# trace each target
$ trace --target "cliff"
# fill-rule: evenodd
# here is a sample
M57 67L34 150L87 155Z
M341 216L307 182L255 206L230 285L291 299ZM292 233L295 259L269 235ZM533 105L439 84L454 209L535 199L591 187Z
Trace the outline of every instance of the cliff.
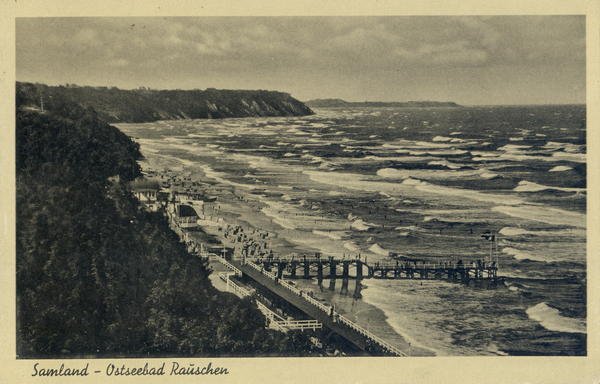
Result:
M215 89L197 90L151 90L143 88L135 90L123 90L113 87L95 87L70 85L54 87L45 85L17 82L17 97L20 103L31 109L41 109L43 101L45 110L60 110L65 103L75 102L85 108L93 107L101 120L109 123L126 122L148 122L160 120L191 119L214 119L238 117L294 116L310 115L314 113L308 107L287 93L261 90L219 90Z
M306 105L311 108L326 108L349 107L363 107L380 108L384 107L405 108L428 108L435 107L439 108L456 107L461 107L454 102L423 101L393 102L373 102L369 101L363 102L349 102L339 99L317 99L305 102Z
M168 220L162 213L145 211L124 184L141 176L138 162L142 157L138 144L116 128L100 120L94 108L85 108L64 98L64 94L54 93L51 100L44 101L44 112L22 93L17 93L15 135L16 149L16 353L19 358L51 359L64 358L221 357L302 356L311 354L312 344L307 334L295 329L286 333L265 328L266 319L250 298L241 299L230 293L218 291L211 283L208 261L188 253L187 247L170 228ZM120 182L109 182L108 177L119 175Z

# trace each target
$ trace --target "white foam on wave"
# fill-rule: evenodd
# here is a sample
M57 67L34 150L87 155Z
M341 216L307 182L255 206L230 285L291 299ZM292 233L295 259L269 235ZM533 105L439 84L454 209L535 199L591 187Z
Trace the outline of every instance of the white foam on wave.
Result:
M548 306L545 302L542 302L533 307L528 308L526 311L527 315L532 319L539 322L543 327L549 330L558 332L579 333L587 333L585 322L581 319L569 318L561 316L559 310Z
M219 182L225 184L241 188L253 190L257 188L256 186L245 184L238 183L228 180L224 178L228 174L213 171L211 167L207 165L200 165L199 168L201 168L207 177Z
M422 151L416 150L411 150L408 154L415 156L431 155L434 156L447 156L462 155L468 153L468 151L460 149L450 148L452 149L438 149L420 150Z
M495 178L499 176L498 174L493 173L489 172L485 172L485 173L480 174L480 177L490 180Z
M525 145L518 145L508 144L504 146L497 149L499 150L507 152L518 152L531 148L531 146Z
M455 145L451 144L437 143L427 142L423 142L419 141L414 143L417 147L412 147L415 148L433 148L431 149L438 148L451 148Z
M430 165L439 165L444 166L450 169L460 169L461 167L461 166L451 163L446 160L439 160L435 161L432 161L427 164Z
M542 148L554 151L562 150L562 151L570 153L580 153L585 152L584 149L585 147L581 145L578 145L570 143L551 142L547 142L545 146Z
M384 168L377 171L377 176L392 179L406 179L410 178L417 179L431 179L438 180L455 179L473 177L479 175L480 171L476 170L461 171L435 170L407 170L388 168ZM450 168L461 168L445 161L433 161L428 164L448 166Z
M587 159L587 157L585 153L574 153L558 152L553 154L551 158L546 158L548 162L549 161L563 160L568 161L582 163L586 163Z
M312 181L357 190L369 191L378 193L383 191L393 196L400 194L408 198L424 197L422 192L458 198L453 200L453 204L468 205L473 204L467 200L472 200L497 204L516 205L523 203L524 200L508 195L489 194L471 190L453 188L433 185L419 180L407 178L401 184L374 180L368 176L356 174L335 172L321 172L304 170L303 173L309 176Z
M536 183L523 180L523 181L519 182L518 186L513 189L514 191L519 192L536 192L550 189L563 191L568 192L584 192L587 190L584 188L570 188L556 187L541 185Z
M558 172L571 170L574 168L567 166L557 166L549 170L549 172Z
M500 154L493 152L474 151L471 151L471 155L475 157L499 157L500 155Z
M378 226L375 224L367 223L362 220L363 219L357 219L359 220L355 220L351 225L351 227L361 231L370 229L371 227Z
M346 241L348 242L344 242L344 248L350 251L355 252L360 252L360 250L357 245L354 242L350 241Z
M329 127L329 123L328 125L327 122L323 123L316 123L312 122L311 124L310 122L310 126L316 128L325 128Z
M399 230L405 230L416 231L420 231L421 229L416 226L404 226L402 227L397 227L394 229Z
M550 208L546 206L530 206L526 205L514 206L503 205L494 207L491 210L511 216L531 220L557 225L563 225L582 228L586 228L586 215L581 213L566 211L555 208Z
M361 293L365 302L382 310L387 317L386 321L404 340L413 346L426 349L438 356L445 356L457 351L451 347L447 348L448 338L445 332L431 326L431 322L428 317L430 313L420 310L424 307L441 304L439 297L426 293L418 295L412 294L404 289L398 289L398 282L385 280L371 279ZM435 348L430 346L435 344Z
M521 228L513 227L504 227L498 232L505 236L519 236L523 235L546 236L551 236L555 237L560 236L565 236L574 237L572 236L585 237L586 235L586 231L581 229L568 229L557 231L532 231Z
M436 142L440 141L442 142L451 141L452 139L452 138L440 136L437 136L433 138L432 141Z
M482 154L472 158L473 161L513 161L517 162L532 161L543 161L547 162L568 161L582 163L586 162L586 154L558 152L550 156L539 156L527 154L527 152L521 151L512 151L507 153L499 154L496 156L490 156L484 157Z
M312 232L317 235L318 235L330 238L336 240L341 240L342 238L338 233L334 232L334 233L317 230L313 230Z
M376 254L384 256L389 256L389 251L384 249L377 244L373 244L368 250Z
M483 202L498 203L509 205L518 205L523 203L523 200L507 195L488 194L466 189L457 189L446 187L438 186L425 182L415 183L417 190L448 196L469 198L470 199Z
M580 251L585 248L579 248L585 243L579 242L574 242L567 246L555 243L546 243L546 246L537 246L527 250L510 247L503 248L502 252L513 257L516 260L526 260L549 263L554 262L571 262L580 263L585 260L585 253ZM507 242L503 242L500 244L504 244Z
M526 260L543 261L547 261L542 258L542 257L534 255L526 251L525 251L510 247L505 247L507 248L502 249L502 252L513 257L518 260Z

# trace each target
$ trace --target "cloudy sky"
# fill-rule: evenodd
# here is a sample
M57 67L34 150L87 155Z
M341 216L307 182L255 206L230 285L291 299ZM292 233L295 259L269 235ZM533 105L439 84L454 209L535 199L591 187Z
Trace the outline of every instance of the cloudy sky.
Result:
M67 84L116 87L130 89L142 86L160 89L263 89L283 91L302 101L320 98L339 98L349 101L398 101L421 100L452 101L465 105L585 103L585 16L499 16L495 17L391 16L387 17L209 17L129 18L17 18L16 23L16 71L18 81L40 82L51 85Z

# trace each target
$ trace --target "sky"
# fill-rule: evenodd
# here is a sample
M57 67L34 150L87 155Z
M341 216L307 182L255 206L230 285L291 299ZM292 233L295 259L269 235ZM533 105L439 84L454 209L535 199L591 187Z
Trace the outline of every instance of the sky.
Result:
M292 17L186 17L16 18L16 81L38 82L50 85L113 86L124 89L147 87L154 89L263 89L287 92L299 100L337 98L349 101L453 101L462 105L535 104L561 104L586 103L585 16L380 16Z

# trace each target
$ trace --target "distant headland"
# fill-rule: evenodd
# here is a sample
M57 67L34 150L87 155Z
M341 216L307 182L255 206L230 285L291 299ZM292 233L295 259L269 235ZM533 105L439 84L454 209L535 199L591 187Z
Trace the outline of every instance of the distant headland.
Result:
M108 123L140 123L161 120L196 119L212 119L246 117L279 117L312 115L313 113L305 104L295 99L288 93L263 90L219 90L212 88L204 90L156 90L143 87L133 90L124 90L113 87L95 87L70 84L63 86L51 86L21 82L16 83L18 103L32 108L41 109L43 103L46 109L61 109L60 104L68 100L84 107L93 107L100 119Z
M387 108L391 107L398 108L412 107L413 108L425 108L438 107L436 108L460 107L461 106L453 102L423 101L393 102L376 102L372 101L358 102L349 102L339 99L316 99L305 102L305 105L311 108L325 108L348 107L360 107L383 108Z

